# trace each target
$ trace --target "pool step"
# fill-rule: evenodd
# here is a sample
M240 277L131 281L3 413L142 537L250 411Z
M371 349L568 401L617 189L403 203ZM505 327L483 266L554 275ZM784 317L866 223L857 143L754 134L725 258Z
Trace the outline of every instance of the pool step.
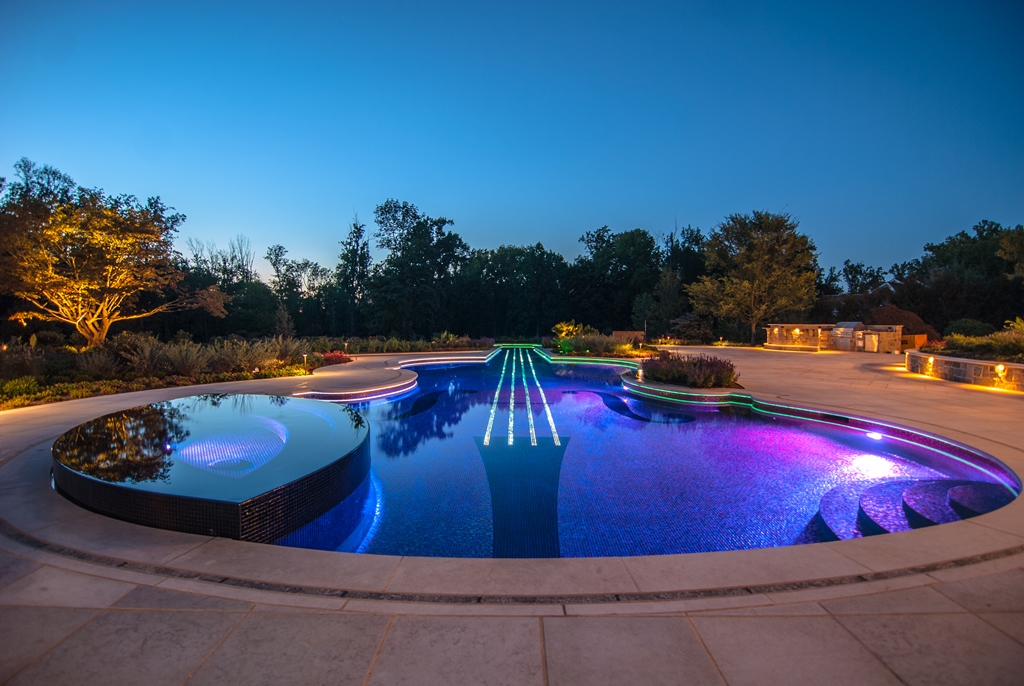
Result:
M912 527L903 508L903 493L918 482L909 480L899 480L882 483L871 487L861 493L858 505L857 519L860 530L864 536L876 535L910 530Z
M831 534L841 541L864 536L859 527L857 516L860 496L862 492L871 487L885 482L881 480L872 480L850 483L834 487L823 496L820 501L818 514L821 521Z
M917 482L903 493L903 510L912 528L920 528L958 521L963 518L948 504L948 493L952 487L972 485L978 482L962 480L930 480Z
M987 513L1002 507L1012 501L1015 497L1006 487L996 484L985 482L976 482L971 484L955 486L948 491L948 502L951 508L964 519Z
M821 498L817 515L812 521L819 531L821 540L844 540L920 528L958 521L994 510L1009 503L1015 497L1008 489L1000 485L987 482L947 479L921 480L893 479L855 482L834 487Z

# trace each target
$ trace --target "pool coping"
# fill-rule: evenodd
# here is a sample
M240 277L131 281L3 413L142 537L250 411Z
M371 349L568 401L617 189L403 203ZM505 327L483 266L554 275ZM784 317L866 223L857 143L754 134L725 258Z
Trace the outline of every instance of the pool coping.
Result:
M54 526L25 530L10 521L9 512L0 506L0 534L29 548L113 569L300 595L444 603L603 603L734 596L855 584L967 566L1024 552L1024 499L1019 498L1001 510L970 520L897 534L855 540L755 550L640 557L515 560L392 557L293 549L149 529L117 521L91 519L71 533ZM111 554L110 536L143 541L156 537L168 543L157 555L145 545ZM3 464L39 459L47 453L46 439L29 442ZM36 489L26 503L42 510L75 506L51 500L61 496ZM1006 448L995 456L1019 475L1024 465L1024 452ZM236 382L223 385L238 391L268 384ZM134 395L159 395L164 388ZM92 399L73 401L86 408Z

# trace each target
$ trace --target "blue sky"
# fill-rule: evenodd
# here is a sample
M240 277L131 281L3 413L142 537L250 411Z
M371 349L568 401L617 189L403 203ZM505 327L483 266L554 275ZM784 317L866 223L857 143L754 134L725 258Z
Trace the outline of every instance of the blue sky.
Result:
M574 258L581 233L607 224L615 231L641 227L664 234L677 222L708 230L730 213L764 209L791 213L817 244L823 265L840 265L845 258L882 266L920 256L923 247L985 219L1011 224L1024 222L1024 9L1022 3L946 2L867 3L648 2L439 2L227 3L35 2L0 3L0 174L9 175L20 156L56 166L84 185L145 196L157 195L189 217L180 234L225 246L239 232L249 237L260 256L273 242L287 246L291 257L313 259L331 267L354 211L370 226L375 205L390 197L413 202L430 215L454 218L456 229L473 248L536 242Z

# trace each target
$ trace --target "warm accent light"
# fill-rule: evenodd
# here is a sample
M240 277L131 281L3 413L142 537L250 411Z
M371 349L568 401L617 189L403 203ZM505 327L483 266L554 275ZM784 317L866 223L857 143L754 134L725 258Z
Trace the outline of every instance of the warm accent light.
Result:
M995 368L996 373L1001 375L1005 373L1006 367L1002 364L998 364Z
M799 328L795 328L793 331L793 335L798 336L800 335L800 330Z

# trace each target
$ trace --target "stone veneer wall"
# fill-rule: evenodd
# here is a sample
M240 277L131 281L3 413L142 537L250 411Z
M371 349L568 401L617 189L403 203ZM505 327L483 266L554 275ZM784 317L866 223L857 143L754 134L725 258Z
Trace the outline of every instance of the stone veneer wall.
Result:
M908 371L946 380L1017 391L1024 391L1024 365L932 355L915 351L907 351L905 367ZM1003 367L1002 373L996 370L999 365Z

